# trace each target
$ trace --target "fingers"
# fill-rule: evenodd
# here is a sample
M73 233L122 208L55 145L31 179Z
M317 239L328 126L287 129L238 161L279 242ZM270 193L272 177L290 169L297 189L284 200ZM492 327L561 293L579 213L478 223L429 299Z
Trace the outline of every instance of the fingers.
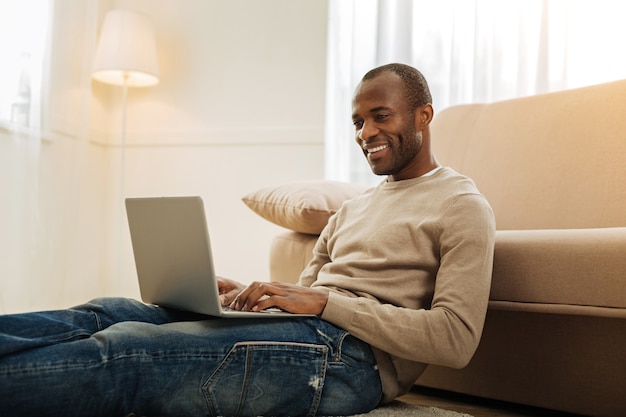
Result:
M240 292L243 288L243 285L235 281L221 277L218 277L218 281L219 297L221 305L224 306L231 304L232 302Z
M275 307L293 313L321 314L325 307L328 299L328 291L301 287L297 285L277 282L254 282L239 293L229 307L234 309L248 311L260 311L268 308Z
M226 306L232 303L232 302L236 297L238 293L239 292L233 291L231 293L219 294L220 303L222 306Z
M248 311L257 311L272 307L279 307L276 302L273 296L282 294L282 292L277 284L264 282L253 282L236 296L230 307L234 309Z

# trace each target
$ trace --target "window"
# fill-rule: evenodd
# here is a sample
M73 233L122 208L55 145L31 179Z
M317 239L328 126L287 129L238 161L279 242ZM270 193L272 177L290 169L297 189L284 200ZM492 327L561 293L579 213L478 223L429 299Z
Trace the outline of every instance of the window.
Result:
M0 54L2 61L0 68L0 128L7 130L38 130L41 126L41 101L43 86L46 44L48 40L49 12L50 6L48 1L32 0L5 0L0 3Z

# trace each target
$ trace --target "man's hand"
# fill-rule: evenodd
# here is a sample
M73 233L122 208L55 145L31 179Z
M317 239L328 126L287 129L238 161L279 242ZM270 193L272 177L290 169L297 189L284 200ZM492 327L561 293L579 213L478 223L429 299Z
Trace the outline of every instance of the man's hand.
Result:
M235 300L237 296L245 287L244 285L238 282L225 278L221 277L217 277L219 293L220 302L222 306L226 306L230 304Z
M328 292L324 290L308 288L292 284L277 282L253 282L236 296L230 306L232 309L247 311L260 311L269 308L278 308L293 313L321 315L326 305L328 298Z

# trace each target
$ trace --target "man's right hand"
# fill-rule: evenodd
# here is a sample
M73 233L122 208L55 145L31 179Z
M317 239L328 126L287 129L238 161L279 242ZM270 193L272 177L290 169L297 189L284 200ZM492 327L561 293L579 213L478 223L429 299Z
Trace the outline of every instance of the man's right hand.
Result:
M220 302L222 306L227 306L231 304L239 294L245 287L245 285L233 280L221 277L217 277L219 293Z

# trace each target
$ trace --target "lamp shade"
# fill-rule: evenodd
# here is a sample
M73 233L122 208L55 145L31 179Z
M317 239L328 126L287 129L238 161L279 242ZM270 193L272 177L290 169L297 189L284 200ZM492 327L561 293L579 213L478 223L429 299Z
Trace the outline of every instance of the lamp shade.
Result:
M95 57L92 77L96 80L104 83L137 87L145 87L157 84L159 80L159 75L154 32L148 16L133 11L116 9L109 11L105 17L101 32Z

